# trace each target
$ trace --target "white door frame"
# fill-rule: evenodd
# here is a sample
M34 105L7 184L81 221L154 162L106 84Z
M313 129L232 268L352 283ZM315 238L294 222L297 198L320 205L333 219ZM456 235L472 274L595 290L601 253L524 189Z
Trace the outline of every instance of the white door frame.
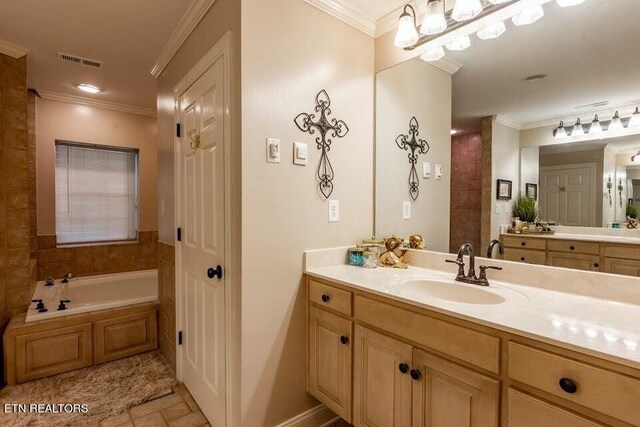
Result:
M173 92L174 100L174 130L179 122L180 114L180 96L192 85L210 68L219 60L223 61L224 79L224 122L223 126L224 174L224 210L225 232L224 240L225 244L224 271L226 283L225 290L225 333L226 361L225 371L226 393L226 426L235 426L235 397L234 383L232 375L237 364L236 349L239 342L240 332L234 320L234 315L237 309L237 292L233 291L235 272L232 267L231 257L233 245L231 231L231 128L231 33L227 32L193 67L180 81L174 88ZM180 242L176 242L176 272L175 276L176 296L176 331L183 330L183 286L180 273L182 266L182 248ZM174 175L175 209L176 226L182 225L181 210L179 205L181 198L181 165L179 153L181 138L174 136ZM178 381L183 379L184 351L182 346L176 345L176 373Z
M590 193L589 205L590 213L589 227L596 227L597 207L596 198L599 193L596 182L596 163L591 162L589 163L581 163L539 167L539 175L542 175L542 172L562 171L563 170L583 168L587 168L591 170L591 184L593 189Z

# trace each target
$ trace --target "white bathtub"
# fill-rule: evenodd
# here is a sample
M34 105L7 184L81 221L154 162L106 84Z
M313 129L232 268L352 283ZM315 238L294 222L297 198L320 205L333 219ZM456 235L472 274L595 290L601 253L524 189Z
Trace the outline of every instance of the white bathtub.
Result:
M158 275L157 270L142 271L73 278L65 286L56 279L55 286L46 287L44 281L38 282L32 299L42 299L48 311L40 314L36 309L36 303L31 303L25 322L29 322L125 306L135 304L157 301L158 297ZM68 300L72 301L66 304L67 310L58 310L59 300Z

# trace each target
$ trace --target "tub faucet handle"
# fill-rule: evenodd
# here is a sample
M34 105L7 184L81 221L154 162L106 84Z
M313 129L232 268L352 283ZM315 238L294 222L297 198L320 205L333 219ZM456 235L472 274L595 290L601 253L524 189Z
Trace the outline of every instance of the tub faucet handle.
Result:
M34 303L38 303L37 304L35 308L37 309L35 310L40 310L45 309L45 306L42 299L35 299L31 301Z
M66 310L67 308L65 304L67 304L71 302L70 300L60 300L59 305L57 310L59 311Z
M49 287L54 285L55 284L55 280L51 277L47 277L46 279L45 277L45 286Z

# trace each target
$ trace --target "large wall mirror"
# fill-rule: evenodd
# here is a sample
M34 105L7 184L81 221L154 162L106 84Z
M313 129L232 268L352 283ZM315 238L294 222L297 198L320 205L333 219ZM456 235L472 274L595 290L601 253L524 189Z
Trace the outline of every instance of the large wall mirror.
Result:
M504 258L516 261L640 276L640 229L636 228L640 196L640 59L632 45L639 35L640 0L591 0L574 7L562 7L555 1L542 2L545 16L529 25L515 25L511 18L504 19L506 32L495 38L481 40L475 32L470 35L470 46L462 50L444 47L445 56L432 62L419 56L376 74L376 201L375 234L379 236L421 234L429 250L455 253L463 242L471 242L479 254L486 254L490 240L500 239L506 247ZM515 222L515 207L523 218ZM570 242L590 242L590 245L575 245ZM435 46L438 39L430 39L430 46Z

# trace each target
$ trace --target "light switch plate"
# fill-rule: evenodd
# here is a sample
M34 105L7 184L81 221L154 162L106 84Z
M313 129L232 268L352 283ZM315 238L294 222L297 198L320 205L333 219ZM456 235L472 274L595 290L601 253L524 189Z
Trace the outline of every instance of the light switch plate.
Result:
M500 205L496 204L495 211L496 214L501 214L501 210Z
M430 179L431 177L431 163L429 162L423 162L423 178L426 179Z
M330 223L333 222L339 222L339 201L337 200L329 200L328 203L328 219Z
M306 143L294 142L293 157L293 163L297 165L301 165L303 166L307 165L308 157L308 147Z
M268 138L266 140L266 157L268 163L280 163L280 139Z
M435 167L435 179L441 179L443 175L443 166L440 164L436 164Z
M402 207L402 216L403 220L410 220L411 218L411 211L412 205L411 207L411 202L405 201L404 200Z

